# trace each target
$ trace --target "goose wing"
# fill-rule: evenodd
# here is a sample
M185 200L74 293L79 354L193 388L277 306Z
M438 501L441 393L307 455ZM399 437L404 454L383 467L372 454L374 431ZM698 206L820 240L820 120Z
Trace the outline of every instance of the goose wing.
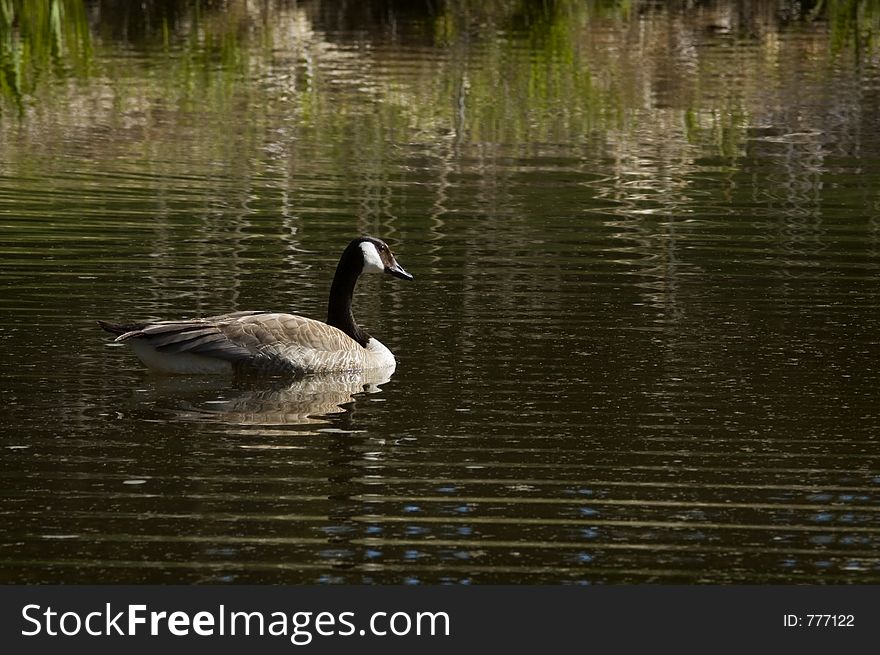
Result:
M360 345L343 332L325 323L297 315L263 312L236 312L236 313L183 321L164 321L138 325L117 337L117 342L135 338L145 339L157 351L165 353L191 353L223 359L235 363L251 362L257 359L281 357L288 359L293 352L318 351L344 352L360 349Z
M323 322L297 315L278 313L251 313L236 318L223 325L222 331L229 339L238 342L257 343L264 351L273 351L279 348L294 348L306 350L337 353L363 350L359 343L340 330Z

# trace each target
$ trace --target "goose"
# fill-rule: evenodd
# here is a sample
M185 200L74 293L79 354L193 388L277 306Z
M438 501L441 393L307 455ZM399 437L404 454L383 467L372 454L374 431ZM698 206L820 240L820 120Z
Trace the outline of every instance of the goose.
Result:
M241 311L198 319L132 323L114 323L98 320L99 327L117 336L115 342L125 342L149 369L162 374L225 374L236 372L306 374L395 368L396 362L391 351L357 324L351 310L353 291L361 273L385 273L404 280L414 279L397 262L389 247L379 238L363 236L351 241L341 255L330 290L326 323L298 315L263 311Z

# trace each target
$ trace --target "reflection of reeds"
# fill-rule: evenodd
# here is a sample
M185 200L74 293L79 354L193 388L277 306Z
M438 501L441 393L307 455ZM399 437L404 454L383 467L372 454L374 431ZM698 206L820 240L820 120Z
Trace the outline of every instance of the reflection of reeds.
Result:
M184 110L229 109L245 94L267 94L259 103L278 103L274 109L298 116L302 124L337 135L363 109L335 92L346 85L367 104L377 102L377 123L412 127L428 136L451 129L457 142L496 143L559 142L597 130L633 127L633 109L657 107L685 111L689 141L713 141L726 156L734 156L745 137L737 124L728 125L727 117L741 117L747 109L741 99L704 97L702 78L745 74L763 80L770 59L778 54L780 33L787 21L829 25L826 37L839 47L873 45L880 12L878 0L826 0L807 12L776 0L760 0L734 5L714 3L688 11L674 3L551 0L498 0L482 3L450 0L428 3L312 3L301 7L283 2L210 4L183 2L117 3L99 0L86 13L83 0L0 0L0 102L21 106L53 77L76 76L112 85L118 79L143 78L144 96L161 97L167 106ZM381 49L397 38L390 26L399 20L419 27L406 33L422 35L420 44L399 44L410 48L406 62L393 62L393 66L420 66L425 72L383 84L369 71L374 64L386 66ZM718 37L731 46L759 45L750 70L740 70L743 61L708 56ZM116 85L116 108L147 101ZM352 52L351 40L368 49ZM324 124L309 124L318 115Z
M38 85L53 75L58 76L69 74L84 76L88 74L92 51L91 35L84 6L81 0L0 0L0 94L7 101L22 109L24 96L34 92Z
M811 14L811 17L820 18L824 17L829 22L832 43L836 53L852 47L857 56L862 50L872 52L877 48L878 36L880 36L880 3L876 0L819 0Z
M361 230L392 229L400 171L413 181L437 187L431 219L441 223L458 203L456 180L471 174L480 177L478 203L493 210L518 202L511 178L489 179L516 158L539 158L546 144L568 144L582 153L582 167L610 170L618 182L602 187L610 203L638 203L641 221L646 210L679 206L691 192L696 158L715 155L717 172L727 175L768 125L781 125L793 132L810 131L838 117L855 124L861 111L857 94L839 91L857 85L848 69L829 65L833 33L865 34L878 15L877 2L825 2L809 13L779 18L778 2L711 3L686 11L675 2L667 5L563 0L429 3L348 3L336 12L328 3L120 3L104 0L88 5L76 0L0 0L0 103L38 106L28 118L46 148L77 141L79 154L125 166L157 183L156 198L164 202L162 190L205 195L207 231L217 232L216 217L234 213L216 199L234 203L246 215L253 197L270 204L281 193L288 217L317 200L298 198L271 182L319 174L308 190L328 209L351 205ZM5 131L7 158L32 160L34 153ZM79 77L80 85L50 84L53 76ZM181 160L191 169L191 179L177 180ZM439 179L431 179L437 159L445 162ZM408 23L397 33L386 22L393 19ZM236 193L214 193L223 184Z

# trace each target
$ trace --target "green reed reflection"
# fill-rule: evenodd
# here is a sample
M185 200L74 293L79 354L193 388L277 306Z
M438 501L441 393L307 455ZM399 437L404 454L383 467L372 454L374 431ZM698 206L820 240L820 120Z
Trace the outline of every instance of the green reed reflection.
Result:
M49 83L52 77L61 77L72 74L83 77L89 75L92 56L92 40L84 5L79 0L0 0L0 92L6 100L21 109L26 96L33 95L41 84Z
M837 53L851 47L857 54L861 51L872 52L877 49L877 41L880 34L880 3L876 0L820 0L812 11L811 16L820 17L824 14L830 25L832 42Z
M874 48L880 11L878 0L833 0L795 6L776 0L738 4L710 3L687 11L676 3L594 0L498 0L483 3L455 0L428 3L372 2L159 2L127 3L108 0L0 0L0 107L65 113L83 95L113 98L111 106L81 111L55 123L114 122L123 114L148 114L153 110L217 116L232 121L244 105L255 127L267 116L288 116L291 129L328 144L347 134L350 142L375 141L376 134L412 130L415 137L435 141L438 134L452 134L458 144L570 142L597 131L631 137L644 129L642 112L654 111L658 134L674 129L679 146L711 144L721 156L733 157L741 150L747 117L759 111L766 85L778 82L778 57L832 57ZM747 77L734 93L721 94L714 82L722 76ZM805 39L784 44L779 36L791 29L803 30ZM394 24L406 23L408 43L399 43ZM76 90L52 82L73 78Z

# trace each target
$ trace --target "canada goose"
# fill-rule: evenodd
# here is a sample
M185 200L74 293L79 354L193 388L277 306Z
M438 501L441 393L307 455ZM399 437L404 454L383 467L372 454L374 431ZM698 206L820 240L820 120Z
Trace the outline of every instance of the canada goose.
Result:
M387 245L379 239L365 236L352 240L341 255L331 286L326 323L292 314L257 311L246 311L190 320L116 324L97 321L104 330L118 335L115 341L127 343L147 367L164 374L207 374L230 373L236 370L288 374L353 371L395 367L395 358L389 349L358 326L352 314L351 306L354 287L361 273L386 273L405 280L414 279L397 262Z

